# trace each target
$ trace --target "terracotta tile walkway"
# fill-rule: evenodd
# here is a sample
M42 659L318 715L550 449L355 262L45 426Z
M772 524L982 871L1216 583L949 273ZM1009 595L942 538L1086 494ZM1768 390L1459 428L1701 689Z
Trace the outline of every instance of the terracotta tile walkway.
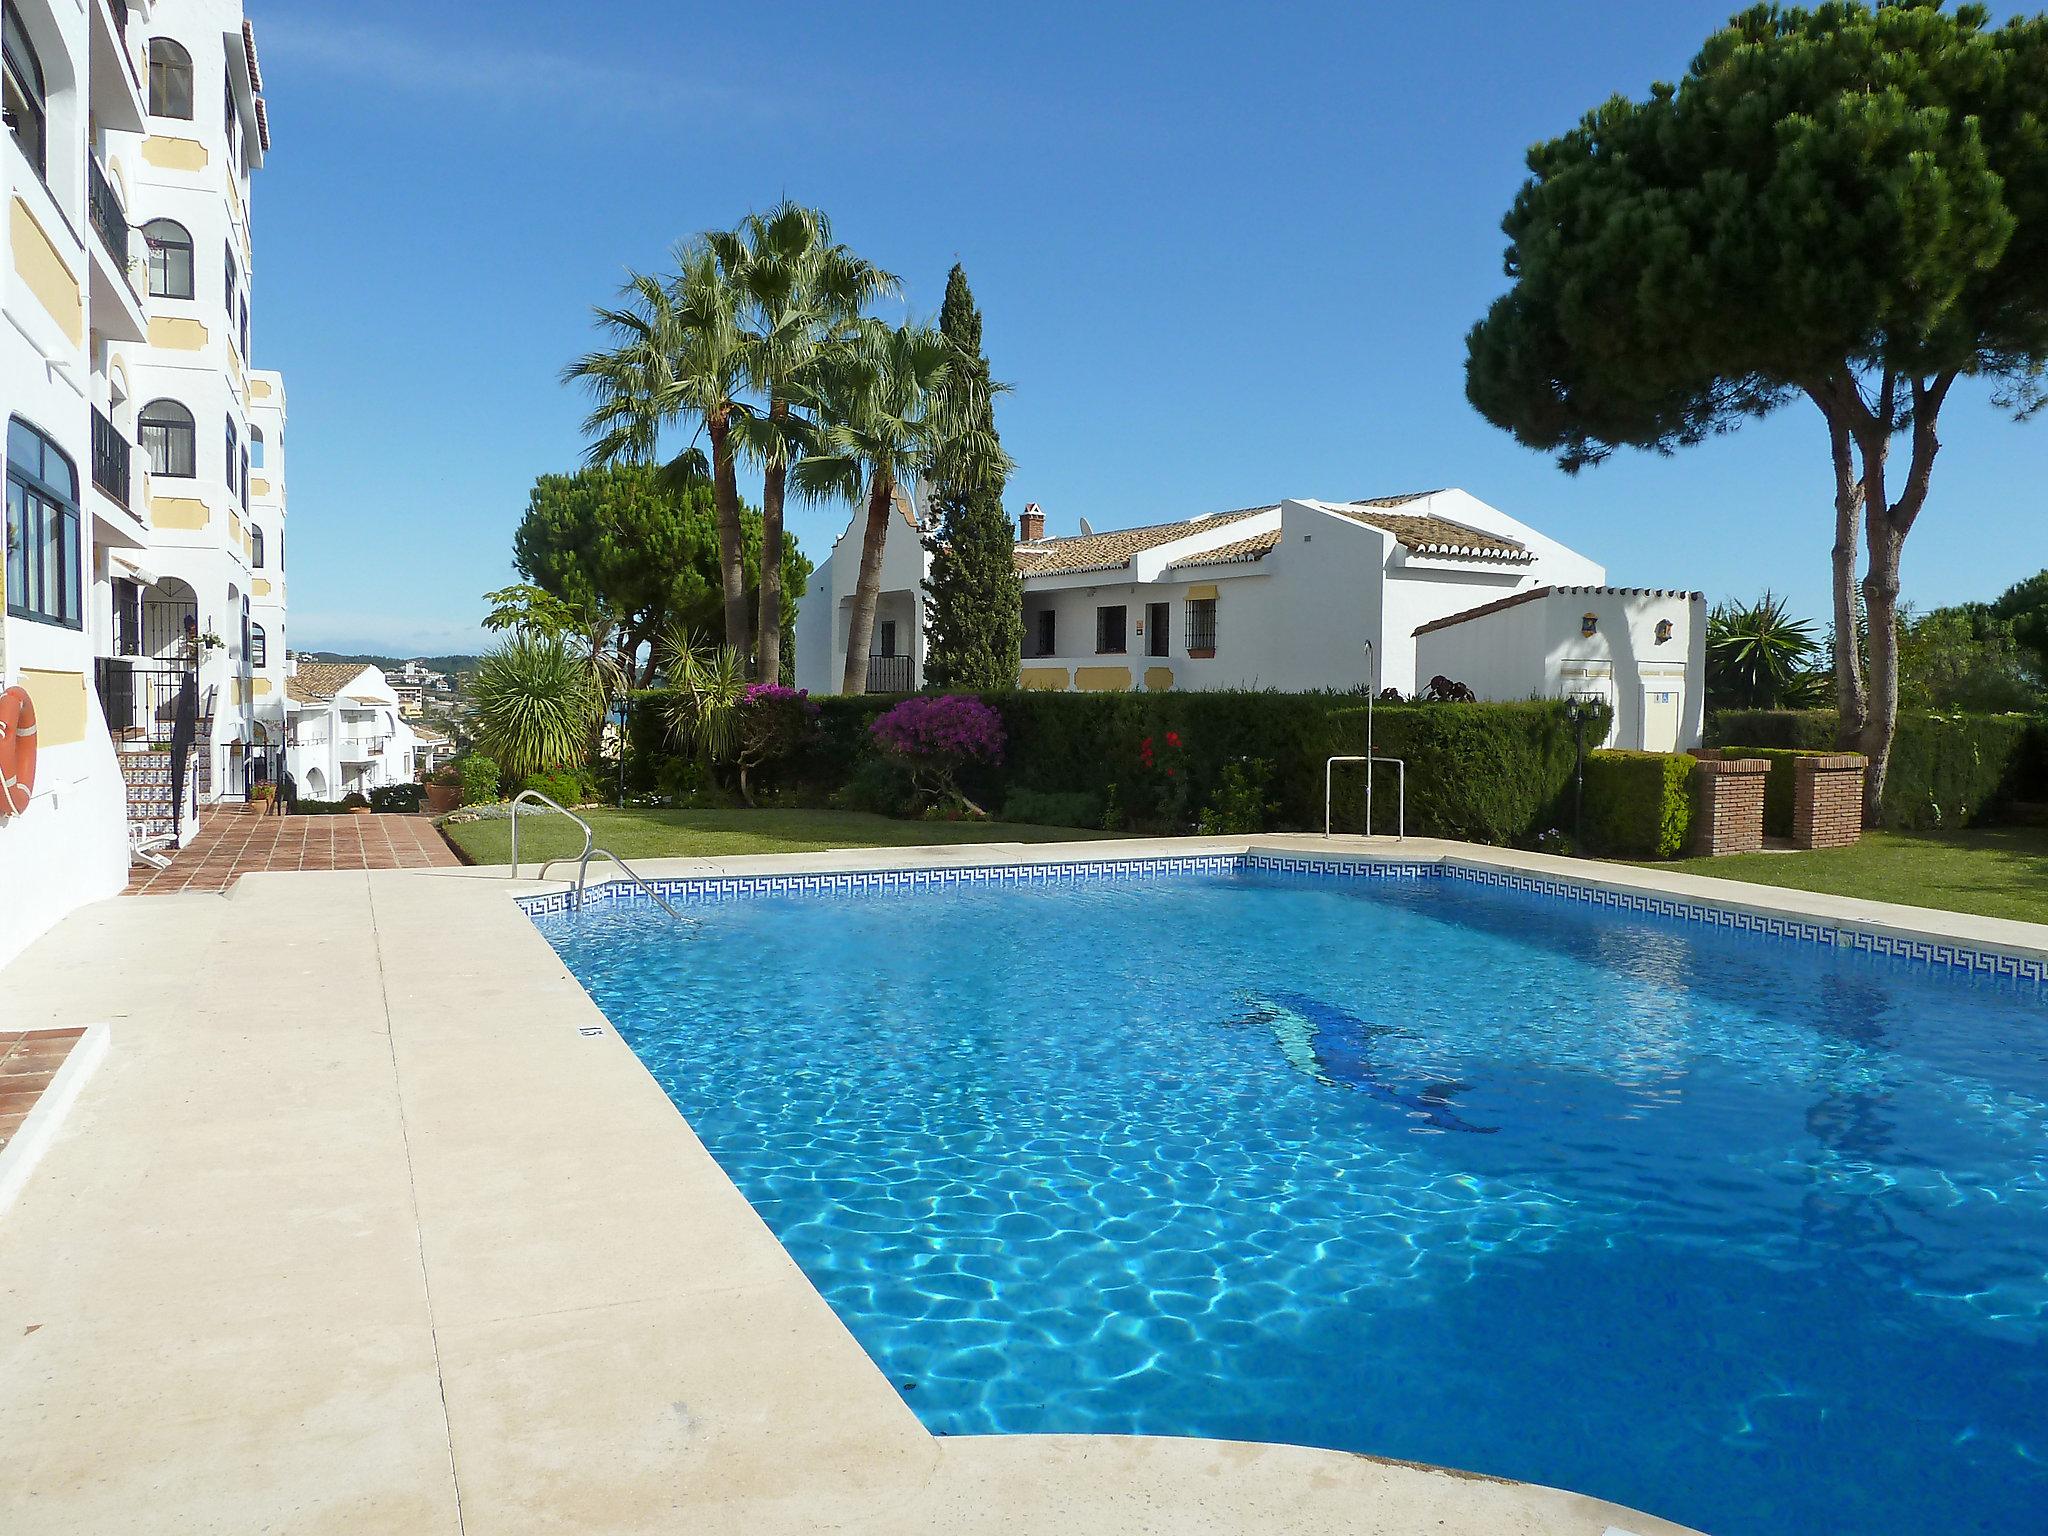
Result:
M0 1032L0 1150L4 1150L84 1032L84 1028L64 1028L17 1032Z
M222 892L243 874L259 872L394 869L455 866L459 862L428 816L393 814L267 817L239 807L214 807L203 810L201 830L191 845L179 851L170 867L159 871L140 864L133 869L128 894L168 894L185 891Z

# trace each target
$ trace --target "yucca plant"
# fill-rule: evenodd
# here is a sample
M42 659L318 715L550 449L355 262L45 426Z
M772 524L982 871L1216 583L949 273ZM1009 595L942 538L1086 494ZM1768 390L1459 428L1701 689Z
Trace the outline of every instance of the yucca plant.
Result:
M589 662L569 636L520 631L481 658L472 691L478 742L497 760L509 781L537 772L580 762L588 747L593 718L603 707L594 688Z
M1755 604L1725 603L1709 613L1706 663L1708 700L1716 708L1778 709L1819 707L1827 701L1828 676L1816 666L1822 650L1810 623L1792 618L1786 601L1767 590Z

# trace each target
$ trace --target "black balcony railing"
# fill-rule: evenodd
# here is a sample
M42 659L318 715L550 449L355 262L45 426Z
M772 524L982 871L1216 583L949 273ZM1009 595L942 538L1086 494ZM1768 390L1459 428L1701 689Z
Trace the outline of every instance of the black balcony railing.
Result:
M109 419L95 407L92 414L92 479L95 486L124 507L132 507L132 446Z
M129 224L118 194L96 158L89 156L89 219L97 235L125 277L129 256L130 241Z
M907 693L914 689L912 661L908 655L895 656L870 656L868 665L866 690L872 693Z
M117 742L171 743L176 736L181 704L191 709L197 699L185 699L186 686L196 677L193 668L185 662L132 657L101 657L96 660L96 682L109 732Z

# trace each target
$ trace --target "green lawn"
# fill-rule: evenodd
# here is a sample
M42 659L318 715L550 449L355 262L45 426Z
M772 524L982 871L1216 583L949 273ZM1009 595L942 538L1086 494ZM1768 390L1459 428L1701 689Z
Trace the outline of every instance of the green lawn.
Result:
M1945 833L1867 832L1854 848L1806 852L1776 852L1674 861L1651 866L1751 882L2048 924L2048 828L2008 827Z
M627 859L790 853L851 848L999 842L1049 842L1101 838L1102 832L994 822L958 823L899 820L866 813L801 810L675 810L590 808L577 812L594 827L596 843ZM564 818L548 813L529 817L523 810L520 817L521 864L578 854L582 846L581 833ZM494 819L447 826L446 830L470 860L481 865L510 863L510 821Z

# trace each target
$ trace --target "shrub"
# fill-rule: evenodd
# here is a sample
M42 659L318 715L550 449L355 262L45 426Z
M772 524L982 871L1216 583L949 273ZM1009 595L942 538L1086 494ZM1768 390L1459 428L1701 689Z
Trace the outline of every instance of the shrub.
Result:
M342 801L311 799L302 797L294 802L292 814L307 816L321 816L347 814L348 807Z
M352 791L343 796L339 803L344 810L370 809L370 800L360 792Z
M1901 713L1881 803L1884 825L1903 830L1956 828L1995 819L2014 801L2041 798L2048 771L2048 720L2018 715L1941 715ZM1709 716L1707 731L1711 742L1743 744L1741 750L1769 756L1762 749L1836 751L1836 714L1831 711L1725 711ZM1767 793L1767 819L1778 775L1775 769Z
M417 783L401 783L375 787L370 793L367 804L376 812L411 814L419 811L425 796L425 785Z
M1216 791L1198 823L1198 830L1205 835L1226 835L1264 832L1278 804L1268 797L1273 765L1261 759L1245 759L1225 765Z
M1019 788L1011 790L1003 803L1003 819L1014 823L1075 828L1091 828L1100 826L1104 809L1102 799L1086 792L1050 792Z
M476 752L459 759L453 765L459 774L462 789L461 804L466 805L495 802L501 798L501 774L498 762L484 753Z
M855 768L845 783L831 798L832 804L839 809L891 816L907 816L915 807L917 793L909 768L893 759L870 758Z
M596 797L595 788L588 774L575 768L560 767L526 775L519 785L520 792L534 791L566 807L588 803Z
M941 805L965 800L955 777L963 766L973 763L995 765L1001 760L1006 736L1001 717L978 697L962 694L907 697L874 722L870 733L882 750L908 767L916 790Z
M1587 754L1584 791L1584 837L1589 852L1605 856L1636 859L1671 858L1684 851L1694 812L1693 780L1696 760L1692 755L1600 750Z
M1826 754L1810 750L1734 745L1718 749L1729 756L1760 759L1771 763L1771 771L1765 781L1764 830L1767 835L1788 838L1792 836L1796 802L1796 762L1799 758Z

